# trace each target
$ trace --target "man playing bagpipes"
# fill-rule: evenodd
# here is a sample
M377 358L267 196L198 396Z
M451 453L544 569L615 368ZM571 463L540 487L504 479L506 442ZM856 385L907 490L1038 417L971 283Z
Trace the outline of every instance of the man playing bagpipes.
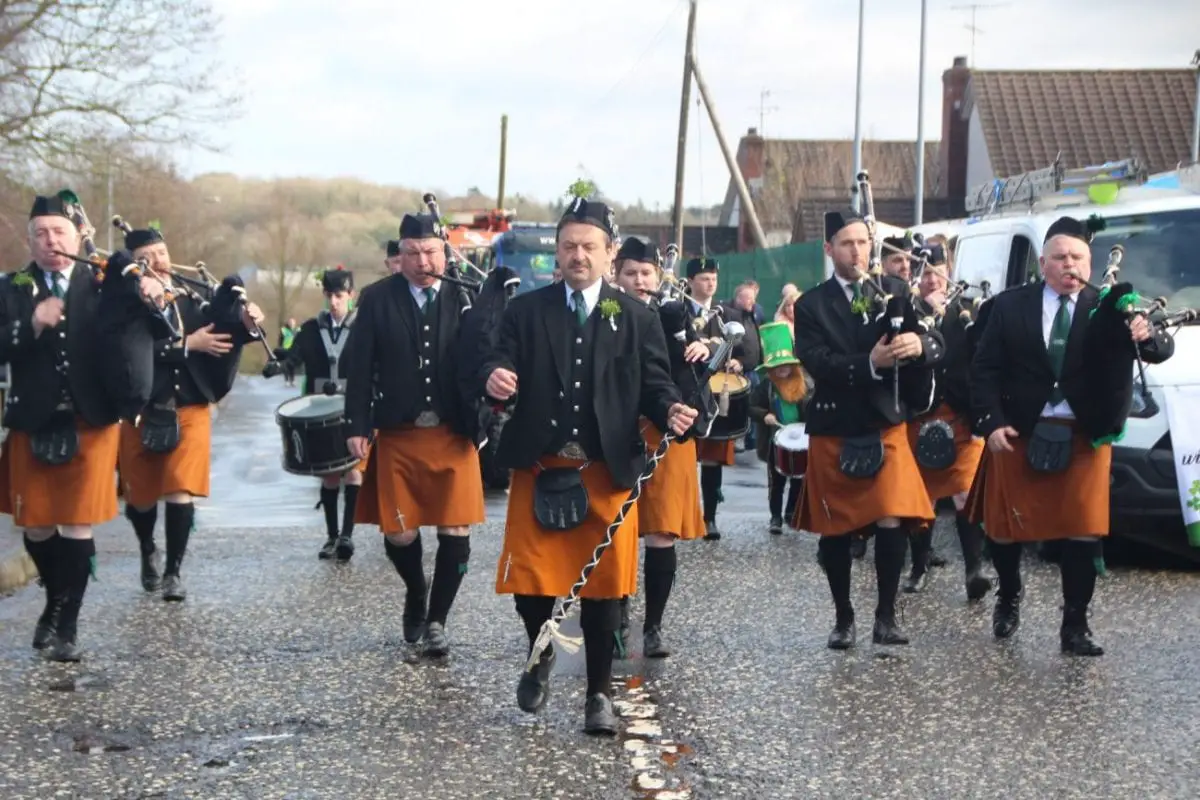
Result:
M935 371L935 391L930 410L908 421L908 434L929 498L935 502L950 497L955 505L955 525L964 558L966 595L973 601L983 598L992 588L992 581L982 574L983 531L977 523L972 523L964 511L965 503L984 449L984 441L971 433L968 375L972 347L968 335L973 313L960 295L947 303L948 260L941 244L913 249L914 256L927 259L918 283L920 295L917 305L920 313L931 315L943 336L946 354ZM917 593L926 587L931 560L933 530L931 526L911 533L912 568L902 587L906 593Z
M119 463L126 515L140 543L142 588L149 593L161 589L164 601L183 601L186 596L180 569L194 524L194 497L207 497L210 491L212 406L228 394L235 380L242 350L264 316L252 302L234 310L229 298L224 304L240 322L236 331L209 316L219 306L213 287L202 281L186 282L173 272L167 245L159 229L127 230L124 243L135 259L144 263L172 295L164 311L174 326L174 334L155 339L152 361L153 384L149 402L136 425L128 419L121 424ZM163 571L154 538L160 500L164 505L166 556Z
M97 552L91 527L117 517L115 482L119 436L118 420L138 414L147 393L147 375L130 375L140 352L149 353L155 314L150 308L163 301L162 285L138 274L128 253L113 254L106 266L77 263L81 239L92 255L91 228L73 193L65 191L56 196L35 198L27 227L32 262L0 286L0 361L9 365L11 384L3 417L8 436L0 456L0 513L12 515L14 526L24 530L24 546L39 571L47 602L36 624L32 645L56 661L79 661L78 618Z
M589 576L581 591L581 622L587 669L585 732L614 735L618 727L611 700L613 637L620 622L620 600L636 591L638 544L636 507L630 510L598 562L591 561L647 462L640 420L644 415L659 429L681 434L693 424L698 412L684 405L673 379L662 323L643 303L605 283L616 251L617 226L609 206L576 196L557 225L557 258L564 280L514 298L504 315L498 345L479 373L479 383L496 402L515 402L513 416L502 432L497 459L514 470L496 584L498 594L512 594L530 640L530 654L541 630L554 614L555 598L569 593L586 564ZM519 682L516 699L521 710L536 712L546 703L555 651L551 645Z
M803 491L792 527L820 534L819 553L836 607L836 624L827 644L831 649L847 649L855 643L854 611L850 601L851 535L858 530L874 538L878 597L873 634L875 644L907 644L908 640L896 624L895 604L907 543L904 525L932 523L935 515L908 442L905 421L913 398L931 390L932 369L943 355L940 333L922 331L908 302L909 285L891 277L870 280L865 267L874 248L873 233L863 217L852 211L826 214L826 253L834 264L835 275L797 300L795 307L796 355L814 379L815 389L808 406L809 457Z
M472 291L455 282L447 270L448 251L438 219L430 214L406 214L399 228L400 272L371 285L362 295L345 353L348 364L344 421L351 433L348 443L351 455L369 460L355 514L355 522L377 524L383 534L385 551L406 586L402 633L407 643L423 642L423 654L437 658L450 652L444 625L468 567L470 553L469 526L485 519L483 492L475 436L479 420L460 389L458 371L460 318L472 300ZM432 584L426 584L420 528L437 527L438 546ZM373 448L368 437L378 431Z
M1043 280L1003 292L986 304L991 312L970 368L970 395L974 431L987 439L988 449L967 502L971 520L984 524L999 582L998 595L993 617L994 637L1010 638L1019 626L1023 586L1020 573L1021 543L1062 540L1061 563L1063 606L1060 641L1062 652L1082 656L1100 656L1104 650L1093 640L1087 617L1095 586L1101 538L1108 534L1111 442L1120 437L1131 405L1134 361L1161 363L1173 354L1173 340L1163 331L1154 332L1143 315L1130 315L1123 309L1137 299L1128 283L1108 287L1102 296L1087 283L1091 276L1090 225L1065 216L1048 227L1040 262Z
M335 269L322 271L319 280L327 307L302 324L290 349L276 352L277 361L266 364L262 374L268 378L303 364L304 370L303 394L344 394L348 372L343 354L356 316L353 306L355 294L353 273L339 264ZM348 561L354 554L353 533L357 498L368 460L364 458L344 472L321 476L320 498L316 508L323 508L327 529L327 539L317 555L322 561L336 557L341 562ZM345 499L339 527L338 494L343 493Z
M675 579L677 562L675 544L676 540L694 540L706 534L701 511L695 440L689 439L671 446L644 487L637 503L639 536L644 543L645 615L643 626L643 657L664 658L671 653L663 641L661 626L666 605ZM691 397L698 389L695 365L709 358L710 351L690 324L686 307L678 300L662 300L659 288L663 276L662 259L658 247L645 237L631 236L624 239L616 256L616 285L628 295L645 303L658 314L665 337L673 379L685 397ZM629 596L621 600L621 626L617 639L617 657L627 656L630 635ZM662 440L664 433L643 415L640 426L648 452L653 452Z

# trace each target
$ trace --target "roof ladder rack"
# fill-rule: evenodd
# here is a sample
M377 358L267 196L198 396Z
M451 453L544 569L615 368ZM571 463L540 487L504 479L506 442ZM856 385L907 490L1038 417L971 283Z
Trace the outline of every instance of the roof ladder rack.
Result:
M1062 192L1073 193L1097 184L1139 185L1147 181L1147 173L1136 158L1072 169L1064 169L1060 155L1050 167L1024 173L1006 178L998 178L977 186L967 194L965 205L969 215L983 215L1018 206L1033 208L1039 199Z

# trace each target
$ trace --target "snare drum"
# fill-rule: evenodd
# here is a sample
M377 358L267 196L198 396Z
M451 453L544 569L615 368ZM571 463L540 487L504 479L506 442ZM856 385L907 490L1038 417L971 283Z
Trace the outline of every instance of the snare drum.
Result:
M340 473L354 466L359 461L350 454L347 444L349 429L344 420L345 396L341 395L309 394L286 401L277 408L275 419L281 431L283 448L282 467L291 474L310 476Z
M715 417L708 435L702 438L713 440L735 440L743 438L749 431L751 423L749 411L751 390L750 383L745 376L722 372L711 376L709 380L709 388L719 408L723 405L722 394L728 390L728 407Z
M774 454L773 466L777 473L789 477L800 477L805 474L808 460L809 439L804 423L794 423L783 426L773 436Z

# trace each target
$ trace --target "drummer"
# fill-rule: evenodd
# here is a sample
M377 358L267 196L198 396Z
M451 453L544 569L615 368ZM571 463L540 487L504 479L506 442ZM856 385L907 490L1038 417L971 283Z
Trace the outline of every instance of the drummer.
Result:
M688 307L690 323L700 337L699 341L711 349L720 344L724 336L721 307L713 301L718 289L719 263L713 258L693 258L687 263L686 270L690 300ZM710 540L719 540L721 535L716 523L717 508L722 499L721 486L724 466L732 466L735 462L735 440L699 439L697 443L697 457L700 464L700 483L706 532L704 538ZM729 369L736 373L741 373L741 364L735 359L729 359Z
M348 371L342 353L348 340L356 314L353 308L355 293L353 273L339 264L335 269L324 271L319 278L327 307L301 326L290 349L276 351L277 362L269 363L262 371L267 378L304 364L303 394L344 394ZM335 558L340 562L348 561L354 553L353 534L357 498L368 459L362 459L346 470L321 476L320 498L316 508L323 508L327 529L327 540L317 555L322 561ZM339 529L338 496L344 484L345 501Z
M771 518L769 530L772 535L781 535L783 527L783 498L785 486L788 491L786 510L788 520L792 517L803 487L802 475L791 477L781 474L776 465L777 447L773 439L775 433L786 426L799 425L802 429L811 380L804 372L795 356L791 329L785 322L772 322L762 326L759 331L762 345L763 363L756 369L760 374L765 372L767 379L760 382L753 392L750 403L750 415L758 427L756 454L767 464L768 501Z

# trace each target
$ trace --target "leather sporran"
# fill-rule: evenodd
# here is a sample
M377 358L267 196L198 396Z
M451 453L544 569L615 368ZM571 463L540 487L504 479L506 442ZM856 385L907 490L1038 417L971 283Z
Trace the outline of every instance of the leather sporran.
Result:
M535 476L534 495L534 517L543 528L556 531L567 531L577 527L586 519L589 509L589 495L583 481L581 469L574 467L544 469Z
M921 467L932 470L944 470L954 465L957 455L957 449L953 427L944 419L932 419L923 423L919 429L915 451L916 460Z
M1040 422L1034 426L1026 452L1027 460L1031 468L1040 473L1057 473L1065 471L1070 465L1072 457L1073 432L1071 426Z
M73 459L79 450L79 440L74 411L69 409L56 411L44 427L30 436L32 455L37 461L50 466L58 466L67 463Z
M839 459L839 465L843 474L849 477L864 479L874 477L882 467L884 460L884 450L881 434L877 432L843 439Z
M176 449L180 440L180 426L177 410L173 407L152 405L144 413L140 422L140 432L142 447L149 452L159 454L169 453Z

